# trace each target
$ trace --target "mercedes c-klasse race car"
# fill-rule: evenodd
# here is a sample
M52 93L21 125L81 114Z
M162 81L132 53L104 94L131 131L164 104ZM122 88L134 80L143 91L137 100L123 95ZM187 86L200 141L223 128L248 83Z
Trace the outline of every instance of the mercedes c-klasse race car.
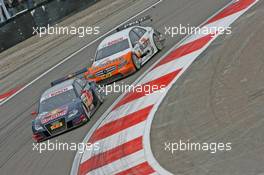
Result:
M163 48L164 40L162 35L151 27L144 27L140 26L140 23L151 18L149 17L145 17L134 22L121 27L117 29L117 32L105 38L99 45L96 52L93 64L84 75L84 77L91 81L94 81L103 84L107 84L126 76L140 69L142 65L155 55L157 52Z
M78 78L73 78L60 83L53 86L45 91L41 96L39 103L37 112L32 112L32 115L36 115L36 118L32 122L33 139L37 142L42 141L71 129L80 125L88 121L96 110L100 105L103 101L103 96L98 87L94 82L90 82L86 80L82 80Z

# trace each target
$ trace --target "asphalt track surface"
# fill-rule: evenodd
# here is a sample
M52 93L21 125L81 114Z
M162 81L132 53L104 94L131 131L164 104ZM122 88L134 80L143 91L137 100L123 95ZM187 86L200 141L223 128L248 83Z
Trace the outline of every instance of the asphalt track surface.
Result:
M73 71L78 70L84 63L90 65L88 57L92 57L99 42L96 42L82 51L66 62L50 72L17 95L1 107L0 116L0 149L1 153L0 162L1 174L69 174L74 156L76 152L70 151L51 151L40 154L36 151L32 151L31 126L31 118L30 113L35 108L39 96L43 90L48 87L49 83L53 80ZM197 26L222 7L229 2L228 0L219 2L213 2L209 0L193 1L183 2L181 1L165 0L155 7L140 16L144 16L150 14L153 18L152 26L163 32L164 32L164 26L177 26L180 24L185 25L189 24L195 26ZM114 101L120 94L113 94L108 97L103 105L94 116L91 122L82 127L61 135L51 140L52 141L58 140L60 142L81 142L86 134L95 122ZM137 73L121 81L127 83L131 83L139 76L154 62L183 37L182 35L174 38L167 36L166 46L164 50L158 54L150 61ZM177 172L175 164L173 161L168 161L164 167L173 172ZM163 157L161 160L167 159Z
M203 54L199 56L196 60L170 90L156 114L152 124L151 135L151 147L156 159L160 164L164 168L175 174L218 175L263 175L264 171L264 161L263 112L264 114L263 106L264 96L263 92L264 82L263 52L264 34L263 28L264 24L262 19L264 3L261 1L239 18L236 22L231 25L232 29L232 36L225 35L221 36L212 43ZM187 143L217 143L221 142L225 143L232 142L232 150L228 151L218 151L212 154L207 151L169 151L165 151L165 143L178 143L181 141Z

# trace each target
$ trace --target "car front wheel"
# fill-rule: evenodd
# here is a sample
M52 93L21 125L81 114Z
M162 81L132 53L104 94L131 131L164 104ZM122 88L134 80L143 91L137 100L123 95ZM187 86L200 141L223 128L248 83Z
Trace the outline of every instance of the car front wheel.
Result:
M134 65L137 71L138 70L141 68L141 64L139 58L135 55L133 54L132 56L132 60Z
M90 119L90 114L87 109L87 107L83 104L82 103L82 107L86 116L88 122Z
M158 36L156 35L158 34L154 34L153 36L153 40L155 45L159 52L161 49L162 51L163 45Z

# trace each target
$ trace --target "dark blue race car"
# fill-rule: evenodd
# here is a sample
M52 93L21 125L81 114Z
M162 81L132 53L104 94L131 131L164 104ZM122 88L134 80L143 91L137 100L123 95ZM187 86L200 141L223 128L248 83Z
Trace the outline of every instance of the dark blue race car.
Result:
M71 129L80 125L88 121L96 110L100 105L103 101L103 96L98 86L94 82L90 82L86 80L82 80L77 78L74 78L55 85L44 92L41 97L39 103L38 111L31 113L37 117L32 121L33 139L38 142L42 141Z

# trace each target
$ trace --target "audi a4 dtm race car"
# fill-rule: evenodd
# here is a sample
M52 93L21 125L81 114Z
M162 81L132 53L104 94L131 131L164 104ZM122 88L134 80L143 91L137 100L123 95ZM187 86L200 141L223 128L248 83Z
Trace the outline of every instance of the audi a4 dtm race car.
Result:
M107 84L126 76L140 69L143 64L144 64L151 58L160 50L163 48L164 40L162 36L159 32L155 30L151 27L143 27L138 24L151 18L150 17L146 17L139 20L121 27L117 29L117 32L105 38L99 45L96 52L93 64L84 75L84 77L91 81L99 82L103 84Z
M103 101L103 96L100 91L98 86L94 82L90 82L86 80L82 80L78 78L73 78L60 83L53 86L45 91L41 96L39 103L37 112L32 112L32 115L36 115L36 118L32 122L33 139L38 142L42 141L71 129L80 125L88 121L96 110L100 105Z

